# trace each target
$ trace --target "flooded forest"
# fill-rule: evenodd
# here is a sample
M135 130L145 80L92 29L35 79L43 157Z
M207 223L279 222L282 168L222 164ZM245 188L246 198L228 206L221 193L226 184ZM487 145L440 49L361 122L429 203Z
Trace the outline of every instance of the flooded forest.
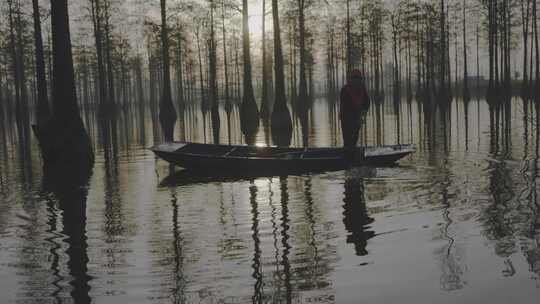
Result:
M540 0L2 0L0 8L0 303L349 303L454 303L458 302L535 303L540 295L540 208L538 178L540 151ZM371 104L360 129L359 146L415 145L417 151L395 166L380 168L362 167L330 172L224 178L221 172L198 174L177 168L155 157L149 146L172 141L264 147L343 147L339 95L353 69L362 73Z

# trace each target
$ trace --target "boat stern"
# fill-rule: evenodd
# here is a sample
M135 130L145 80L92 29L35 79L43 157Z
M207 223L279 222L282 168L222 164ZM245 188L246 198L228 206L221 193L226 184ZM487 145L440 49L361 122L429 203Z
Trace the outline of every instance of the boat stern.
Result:
M151 147L148 149L156 153L163 152L170 153L175 152L180 149L186 146L187 144L188 143L180 142L168 142L166 143L158 144Z

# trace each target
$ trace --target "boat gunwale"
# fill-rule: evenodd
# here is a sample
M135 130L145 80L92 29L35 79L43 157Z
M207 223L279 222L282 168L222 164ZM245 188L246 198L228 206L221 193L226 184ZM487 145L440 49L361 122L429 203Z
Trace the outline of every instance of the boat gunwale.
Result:
M159 144L149 148L154 152L164 153L176 155L182 155L190 157L194 157L223 160L255 160L278 161L301 161L332 160L340 160L340 157L322 157L300 158L269 157L251 156L231 156L229 151L224 154L200 154L178 151L191 145L195 145L206 146L204 145L236 148L240 147L247 148L281 148L276 146L269 146L261 147L246 145L232 145L210 144L179 142L171 142L169 143ZM365 155L366 158L372 158L380 156L385 156L404 155L401 157L404 157L415 152L415 145L407 144L405 145L388 145L365 147L368 148L377 149L392 148L392 151L384 151L376 155ZM182 147L174 151L168 151L157 149L157 147L170 144L187 144ZM310 152L337 150L343 149L336 147L323 147L319 148L315 147L308 151ZM292 147L294 148L283 148L286 149L293 149L289 152L283 152L283 154L294 153L301 153L310 148ZM396 146L404 149L395 150Z
M202 158L220 160L251 160L256 161L260 160L271 161L312 161L335 160L341 160L344 158L338 157L321 157L299 158L269 157L261 157L239 156L232 156L204 154L185 153L175 152L161 151L157 151L160 153L165 153L173 155L185 155L183 156ZM366 155L365 158L372 158L389 156L402 155L404 157L415 152L413 150L407 151L393 151L388 153L373 155Z

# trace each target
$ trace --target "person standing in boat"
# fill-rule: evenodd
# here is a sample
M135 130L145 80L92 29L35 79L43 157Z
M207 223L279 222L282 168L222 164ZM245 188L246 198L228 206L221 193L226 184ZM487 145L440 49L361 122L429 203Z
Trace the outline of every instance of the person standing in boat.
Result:
M341 90L340 97L340 116L343 139L346 157L353 161L354 157L354 153L358 141L361 124L363 118L368 111L370 106L370 101L365 84L363 75L359 70L355 69L350 72L347 83Z

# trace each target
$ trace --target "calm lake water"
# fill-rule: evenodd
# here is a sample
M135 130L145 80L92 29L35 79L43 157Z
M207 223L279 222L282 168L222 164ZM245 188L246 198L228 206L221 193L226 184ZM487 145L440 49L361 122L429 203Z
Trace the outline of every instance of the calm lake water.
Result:
M402 105L398 139L396 118L391 107L385 107L380 122L370 113L366 140L371 144L415 143L419 151L395 167L374 169L360 168L328 173L254 178L250 180L190 179L169 176L169 166L147 150L159 130L153 129L149 111L143 120L134 108L124 113L118 123L116 141L104 151L93 119L86 120L95 140L97 160L86 190L61 198L43 191L39 153L34 139L28 153L23 153L12 130L5 130L7 140L0 151L0 303L290 303L537 303L540 295L540 203L537 199L538 139L532 111L517 99L512 103L509 125L490 131L488 106L484 101L468 103L467 120L462 101L453 102L447 123L436 117L431 128L415 103ZM309 140L312 146L341 146L341 137L335 110L325 100L317 100L310 115ZM184 123L188 128L178 128L177 137L200 142L212 140L209 124L204 125L202 116L188 111ZM222 113L221 141L243 143L236 111L228 133L226 115ZM263 145L270 139L262 125L256 142ZM299 126L293 134L293 144L299 145L302 140Z

